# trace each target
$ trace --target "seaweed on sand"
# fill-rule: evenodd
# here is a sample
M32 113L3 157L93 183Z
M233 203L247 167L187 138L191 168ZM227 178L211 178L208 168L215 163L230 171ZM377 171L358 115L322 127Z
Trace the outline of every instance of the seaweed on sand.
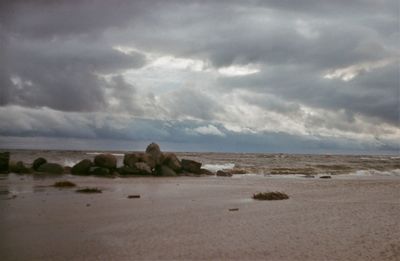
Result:
M280 200L289 199L289 196L286 194L281 192L275 191L277 192L266 192L253 194L252 198L256 200Z
M76 185L75 183L68 181L58 181L60 182L55 182L53 186L56 187L60 188L75 187Z
M85 188L76 190L76 192L81 193L102 193L102 190L98 188L90 188L89 187Z

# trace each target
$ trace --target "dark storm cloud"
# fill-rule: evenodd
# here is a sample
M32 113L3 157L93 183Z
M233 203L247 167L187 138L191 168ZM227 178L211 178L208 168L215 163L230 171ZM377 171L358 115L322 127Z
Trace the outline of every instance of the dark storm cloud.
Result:
M359 114L379 118L384 121L392 124L396 126L399 122L399 79L398 62L394 64L365 73L347 82L338 79L332 80L324 79L308 68L288 67L281 67L255 75L248 76L241 79L237 79L227 78L221 79L221 84L227 88L244 88L252 90L255 92L273 94L283 99L287 99L291 101L317 108L323 108L331 110L345 109L350 115ZM265 106L270 106L269 102L265 100Z
M0 3L0 20L7 31L22 35L29 37L40 38L67 37L73 37L77 35L98 34L102 32L107 28L123 26L134 16L143 11L141 2L147 1L138 1L116 0L111 2L106 0L84 0L80 1L58 0L40 0L36 1L24 0L5 0Z
M328 112L329 116L314 115L304 119L304 125L310 130L322 126L327 129L369 134L370 130L363 125L389 124L396 128L399 122L399 29L398 25L399 11L397 1L354 0L350 1L310 0L288 1L284 0L256 1L163 1L94 0L74 1L61 0L14 1L7 0L0 2L0 105L3 122L0 129L0 135L69 137L84 138L151 139L152 135L164 141L188 142L194 139L199 145L207 138L230 147L236 139L245 141L239 147L256 148L259 139L269 139L264 144L287 146L288 141L300 148L310 141L317 150L319 145L328 147L344 143L337 139L321 138L313 144L309 138L262 132L256 134L242 134L229 131L223 125L225 118L235 121L223 97L238 91L240 106L254 106L261 109L254 113L268 114L272 112L283 117L294 118L305 117L300 110L305 107ZM126 70L139 70L149 63L147 54L171 56L204 62L215 82L197 79L194 86L203 86L202 90L189 84L178 84L179 88L165 93L161 91L140 97L139 86L131 83L139 78L127 81ZM218 68L246 66L250 64L259 68L259 72L251 75L235 77L225 77L218 74ZM227 137L191 136L188 131L210 125L218 127ZM353 79L344 81L342 75L328 79L324 76L345 69L354 71ZM115 113L148 118L144 120L129 121ZM115 46L133 47L129 52L118 51ZM233 124L244 124L240 114ZM96 114L106 112L110 115L100 117ZM189 119L195 120L189 123L178 123Z
M161 105L166 109L169 116L174 119L178 119L182 117L187 117L196 119L207 120L211 120L215 119L215 115L223 110L222 106L218 102L217 100L211 97L205 93L194 89L187 88L185 89L178 89L164 96Z
M46 41L27 39L19 37L9 37L6 48L7 58L1 61L0 77L5 84L1 88L6 93L1 100L1 104L18 104L29 107L42 106L47 106L51 108L68 111L89 111L102 109L105 105L104 87L108 84L97 74L117 73L124 69L142 67L145 63L145 57L137 53L124 54L101 44L93 43L91 39L75 40L58 40Z

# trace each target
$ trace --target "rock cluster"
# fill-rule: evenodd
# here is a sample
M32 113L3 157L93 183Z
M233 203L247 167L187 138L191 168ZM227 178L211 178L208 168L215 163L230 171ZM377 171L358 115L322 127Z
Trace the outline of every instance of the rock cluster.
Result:
M165 153L161 152L159 145L155 143L152 143L147 147L145 152L141 152L129 153L124 155L123 165L116 170L121 175L145 175L168 176L173 176L191 174L197 175L204 174L212 174L212 173L201 168L202 163L186 159L179 160L177 156L173 153Z
M35 159L30 168L25 166L21 161L15 163L9 161L9 153L0 153L0 172L27 173L46 173L55 174L70 173L73 175L96 175L100 176L119 175L124 176L137 175L148 176L152 175L157 176L197 175L214 175L214 173L206 169L202 168L202 163L188 159L184 159L180 160L174 153L163 153L160 149L159 145L155 143L150 143L144 152L139 152L125 153L122 166L117 166L117 158L112 154L107 153L96 155L93 160L89 159L84 159L80 161L71 168L62 166L56 163L49 163L45 158L39 158Z

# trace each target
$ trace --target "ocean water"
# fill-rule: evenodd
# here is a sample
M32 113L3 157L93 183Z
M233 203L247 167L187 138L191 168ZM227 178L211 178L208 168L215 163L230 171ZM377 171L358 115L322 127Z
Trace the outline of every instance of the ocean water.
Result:
M392 176L400 176L400 157L391 155L378 155L374 156L368 155L325 155L303 154L290 154L250 153L188 153L180 152L175 154L181 159L185 158L195 160L201 162L204 168L208 169L214 172L224 169L234 169L241 173L246 173L246 175L256 175L273 176L278 175L281 177L288 176L292 177L308 175L338 175L369 176L373 175ZM36 150L11 150L11 161L22 161L28 165L32 163L35 158L42 157L46 158L49 162L53 162L61 164L65 166L71 166L83 159L93 159L96 155L105 152L87 151ZM122 165L124 152L118 151L108 151L117 157L119 165Z

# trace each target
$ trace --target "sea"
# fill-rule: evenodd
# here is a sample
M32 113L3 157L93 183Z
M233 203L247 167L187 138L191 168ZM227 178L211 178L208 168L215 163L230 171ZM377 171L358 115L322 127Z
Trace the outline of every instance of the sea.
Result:
M252 176L277 176L282 177L335 175L370 176L396 176L400 177L400 155L338 155L296 154L272 153L222 153L200 152L175 152L179 159L189 159L201 162L203 167L213 172L226 169L234 169L237 176L243 175ZM118 161L118 165L122 165L124 155L127 151L88 151L44 150L8 150L11 154L10 161L23 161L28 167L37 157L42 157L46 158L48 162L52 162L71 167L82 159L92 159L97 155L101 153L110 153L116 156Z

